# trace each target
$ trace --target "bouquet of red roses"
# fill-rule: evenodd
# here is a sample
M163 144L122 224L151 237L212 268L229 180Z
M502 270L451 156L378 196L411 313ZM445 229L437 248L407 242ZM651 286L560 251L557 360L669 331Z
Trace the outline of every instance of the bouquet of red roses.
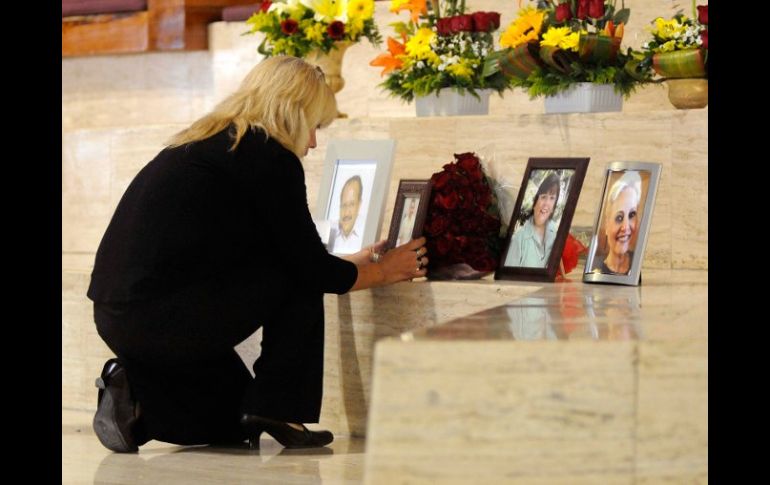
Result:
M439 273L440 269L463 263L480 272L490 272L496 269L501 245L500 230L501 226L500 215L495 196L480 163L479 158L473 153L454 154L455 162L444 165L443 170L431 176L432 192L424 228L430 259L428 270L429 275Z

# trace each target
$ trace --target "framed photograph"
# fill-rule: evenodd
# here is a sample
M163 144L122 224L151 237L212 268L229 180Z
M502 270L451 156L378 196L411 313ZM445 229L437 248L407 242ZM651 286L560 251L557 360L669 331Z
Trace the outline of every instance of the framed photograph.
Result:
M331 140L327 148L318 202L314 219L328 222L329 232L327 248L330 252L341 255L355 253L378 239L381 229L385 202L391 174L396 140Z
M641 268L661 171L661 165L657 163L641 162L615 162L608 165L606 170L600 205L597 213L583 276L583 282L608 283L630 285L639 285L641 281Z
M526 280L531 281L554 281L590 158L530 158L527 165L509 226L506 241L501 252L498 268L494 279Z
M423 228L426 217L431 191L430 180L407 180L400 180L390 227L387 248L394 248L422 235Z

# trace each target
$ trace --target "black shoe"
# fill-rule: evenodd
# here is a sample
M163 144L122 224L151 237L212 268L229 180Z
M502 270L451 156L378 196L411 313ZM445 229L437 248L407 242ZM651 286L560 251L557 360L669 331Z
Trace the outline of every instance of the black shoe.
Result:
M282 445L287 448L308 448L325 446L331 443L334 438L332 433L328 431L310 431L302 424L303 430L298 430L283 422L273 420L250 414L244 414L240 420L241 426L246 432L249 438L249 444L252 449L259 449L259 440L261 432L267 432Z
M137 420L136 404L131 396L125 369L117 359L109 359L105 364L100 377L96 379L96 385L99 389L97 409L93 421L93 428L97 437L105 447L115 452L137 452L138 448L132 429Z

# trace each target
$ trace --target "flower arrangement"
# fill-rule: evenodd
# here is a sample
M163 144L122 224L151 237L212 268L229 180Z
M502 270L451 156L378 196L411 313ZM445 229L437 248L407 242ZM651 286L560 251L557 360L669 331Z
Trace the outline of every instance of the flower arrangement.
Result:
M707 77L708 41L708 5L696 6L693 0L693 18L688 18L680 12L672 18L667 20L660 17L653 20L651 31L652 39L643 44L641 52L635 53L635 57L640 61L638 70L649 75L650 69L654 70L657 74L666 78L696 78Z
M380 85L394 96L409 102L416 96L426 96L445 88L453 88L464 94L466 90L478 98L477 89L492 89L500 93L507 88L507 81L501 73L483 74L486 56L494 51L493 32L500 26L500 14L496 12L480 12L466 13L465 0L431 0L430 8L425 0L391 0L391 12L410 11L409 22L398 22L393 25L401 40L391 37L387 39L388 51L377 56L369 65L383 68L381 75L389 77Z
M526 89L531 97L553 95L571 88L575 83L584 82L613 85L616 91L628 97L642 79L626 66L632 60L630 47L625 54L620 47L630 12L621 0L621 8L617 9L616 0L538 0L535 7L529 6L522 9L500 37L500 44L503 49L496 52L487 59L484 73L502 72L507 76L512 87L520 87Z
M258 11L246 21L251 27L250 33L262 32L266 35L257 50L262 54L268 56L284 54L299 57L306 57L309 52L317 49L327 54L338 41L358 42L364 36L376 47L382 40L373 18L374 10L374 0L297 0L275 1L263 0Z
M495 196L477 155L471 152L454 155L455 161L443 166L443 170L432 175L431 180L432 192L424 227L430 259L428 267L429 277L445 268L463 263L480 272L488 272L496 269L502 240L500 235L501 227L500 216Z

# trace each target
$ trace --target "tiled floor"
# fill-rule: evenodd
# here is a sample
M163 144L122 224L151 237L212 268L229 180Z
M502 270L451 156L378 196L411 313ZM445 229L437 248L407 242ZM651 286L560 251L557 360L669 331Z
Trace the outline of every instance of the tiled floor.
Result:
M91 428L92 413L87 412L62 410L62 484L186 484L356 484L363 483L364 441L359 439L337 438L330 447L305 450L287 450L264 434L258 450L206 447L184 447L153 441L144 446L135 454L115 454L102 447Z

